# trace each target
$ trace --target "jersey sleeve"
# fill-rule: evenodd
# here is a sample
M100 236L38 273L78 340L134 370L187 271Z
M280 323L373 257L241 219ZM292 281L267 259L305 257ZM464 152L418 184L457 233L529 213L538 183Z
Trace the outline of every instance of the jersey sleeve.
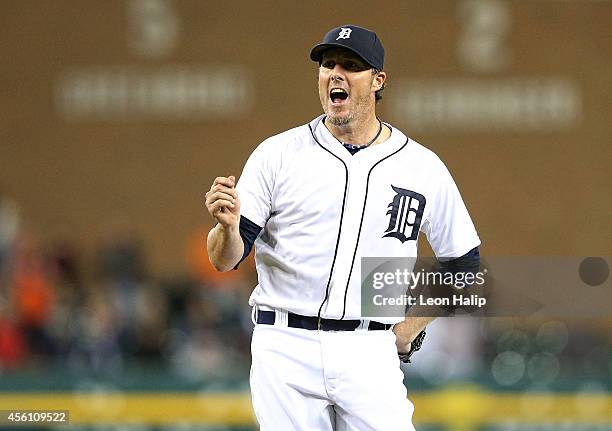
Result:
M436 183L434 195L425 221L422 228L437 258L456 258L464 255L481 243L469 214L457 187L450 173L444 164L440 161L437 175L434 179Z
M240 211L241 215L247 218L253 223L260 227L264 227L270 215L272 206L272 196L276 171L275 154L271 152L269 142L265 141L258 146L248 159L245 165L236 187L240 201Z

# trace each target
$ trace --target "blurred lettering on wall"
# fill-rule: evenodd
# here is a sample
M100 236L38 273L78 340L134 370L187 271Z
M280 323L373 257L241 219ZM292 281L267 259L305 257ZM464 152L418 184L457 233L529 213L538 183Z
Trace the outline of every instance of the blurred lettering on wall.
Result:
M184 120L197 120L240 115L249 111L253 103L253 86L246 70L238 66L203 67L165 65L157 69L149 70L125 67L102 67L67 70L56 83L55 102L57 111L64 118L70 120L84 119L125 121L132 119L153 118L163 120L179 119Z
M418 132L505 131L524 133L541 132L547 133L570 129L576 125L582 116L582 89L577 81L559 71L550 76L538 74L531 76L524 73L509 73L515 60L520 60L508 40L514 32L512 3L500 0L466 0L456 3L456 16L459 32L454 42L456 59L461 70L454 71L458 78L441 77L437 79L430 74L424 79L417 77L401 77L394 89L390 113L399 124L406 124ZM532 63L537 64L539 58L530 53ZM532 43L537 44L537 38Z
M503 80L403 80L397 84L391 109L394 117L405 118L414 129L431 131L440 130L506 130L522 132L552 131L572 128L581 117L581 91L577 84L571 80L560 78L535 78L511 78Z

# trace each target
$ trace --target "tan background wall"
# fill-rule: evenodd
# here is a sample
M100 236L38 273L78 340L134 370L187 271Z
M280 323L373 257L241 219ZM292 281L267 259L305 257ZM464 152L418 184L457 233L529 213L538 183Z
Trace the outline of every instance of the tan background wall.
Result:
M104 1L33 1L4 2L1 17L0 192L18 202L26 227L47 241L62 235L79 239L90 256L103 237L120 226L128 226L144 239L153 269L160 274L185 270L185 244L193 230L207 220L202 207L203 195L216 175L238 174L249 153L263 138L310 120L321 112L316 91L316 66L308 58L309 50L331 26L353 22L376 30L385 44L389 82L379 115L440 155L454 175L483 240L486 255L610 255L611 116L612 48L610 44L611 1L474 1L304 2Z

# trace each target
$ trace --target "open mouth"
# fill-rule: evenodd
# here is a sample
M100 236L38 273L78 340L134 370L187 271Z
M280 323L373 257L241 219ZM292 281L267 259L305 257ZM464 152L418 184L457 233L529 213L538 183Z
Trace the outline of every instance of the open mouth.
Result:
M349 96L347 92L345 90L338 88L333 88L332 90L331 88L329 95L331 100L333 104L340 104L344 102Z

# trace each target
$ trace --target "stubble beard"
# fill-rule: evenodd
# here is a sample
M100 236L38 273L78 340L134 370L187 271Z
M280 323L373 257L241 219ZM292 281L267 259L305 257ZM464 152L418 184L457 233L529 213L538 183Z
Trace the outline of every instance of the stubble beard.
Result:
M326 111L328 121L333 125L339 127L350 125L355 119L359 117L359 114L367 110L368 102L368 98L367 96L355 101L354 108L345 116L335 116Z
M354 116L350 115L343 117L337 117L328 115L327 118L328 118L330 123L335 126L340 127L349 125L352 121Z

